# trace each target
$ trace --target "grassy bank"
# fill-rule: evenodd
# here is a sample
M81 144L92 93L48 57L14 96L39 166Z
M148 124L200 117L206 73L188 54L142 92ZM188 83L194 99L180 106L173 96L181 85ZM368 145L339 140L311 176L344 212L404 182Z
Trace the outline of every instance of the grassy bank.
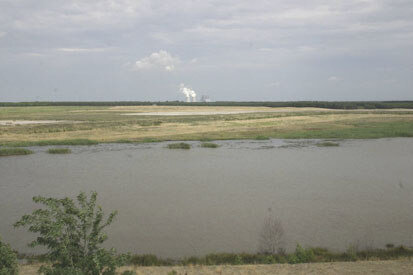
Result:
M4 142L0 144L0 145L7 146L20 147L39 146L43 146L64 145L95 145L100 143L97 141L86 139L67 139L65 140L49 140L27 141L16 141Z
M193 256L180 259L163 259L153 255L136 255L128 254L124 255L125 261L124 265L149 266L184 266L203 265L207 266L214 265L240 265L283 264L313 263L332 262L347 262L377 260L393 260L403 258L409 258L413 257L413 249L402 246L385 248L386 249L376 249L358 250L353 247L344 252L333 252L323 248L304 248L298 245L296 249L293 253L281 253L273 255L261 254L235 253L227 253L209 254L202 257ZM30 264L44 262L44 256L34 256L20 255L19 259L26 259Z
M403 110L334 110L309 108L231 107L191 106L119 106L115 107L59 106L45 106L43 107L0 107L0 144L4 146L87 145L110 142L133 143L167 141L183 141L198 140L203 141L241 139L262 140L270 138L295 139L349 139L403 137L413 137L413 111ZM12 121L55 120L55 123L41 124L13 124ZM141 113L163 113L166 115L147 115L139 116L131 114ZM172 112L188 113L188 115L167 115ZM209 115L192 115L198 112L209 112ZM8 120L9 123L1 124L1 120ZM227 112L227 114L220 114L216 112Z
M372 249L359 251L353 248L348 249L346 252L333 252L323 248L304 248L298 245L295 252L289 254L285 253L272 255L240 253L231 253L209 254L203 257L190 257L178 260L161 259L153 255L141 255L129 256L128 263L141 266L157 266L180 265L188 266L189 265L228 265L257 264L268 264L285 263L292 264L303 263L357 261L370 260L389 260L413 256L413 250L402 246L383 249Z
M0 157L8 156L21 155L28 155L33 153L34 152L28 149L20 148L0 148Z

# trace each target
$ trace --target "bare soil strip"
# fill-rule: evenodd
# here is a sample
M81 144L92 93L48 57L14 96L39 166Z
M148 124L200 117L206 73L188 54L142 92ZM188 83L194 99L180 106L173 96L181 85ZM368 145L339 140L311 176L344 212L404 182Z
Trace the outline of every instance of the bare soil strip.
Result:
M201 274L211 275L214 274L237 274L241 275L245 274L278 274L282 275L289 274L346 274L402 274L404 275L413 274L413 261L408 259L401 259L399 260L377 261L343 262L321 263L299 264L292 265L288 264L261 265L217 266L194 266L152 267L142 267L126 266L119 269L118 275L127 270L132 270L141 275L170 274L174 271L178 274L196 275ZM35 275L40 265L21 265L19 274L30 275Z

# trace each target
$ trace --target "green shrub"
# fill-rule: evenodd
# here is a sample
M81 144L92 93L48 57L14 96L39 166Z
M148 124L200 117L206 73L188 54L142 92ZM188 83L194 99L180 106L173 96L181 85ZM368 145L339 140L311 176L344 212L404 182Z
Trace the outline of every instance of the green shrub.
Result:
M313 250L311 248L307 249L304 248L297 244L295 252L289 256L288 262L291 264L302 263L306 263L313 262L315 257L314 256Z
M168 148L171 149L190 149L191 147L191 145L187 143L171 143L173 144L168 144Z
M0 148L0 156L4 156L21 155L26 155L31 154L34 152L28 149L20 148Z
M33 202L42 204L45 208L36 209L29 215L25 215L13 225L16 227L27 226L29 231L41 235L29 244L31 247L42 246L46 247L48 251L46 255L48 260L53 264L52 267L44 267L39 271L45 274L62 274L58 272L65 272L71 275L80 272L87 275L110 274L114 274L116 267L122 263L122 257L117 257L114 250L107 250L101 247L102 243L107 240L107 236L103 230L111 224L117 213L113 212L105 219L103 211L101 207L96 205L97 197L97 193L93 192L89 198L82 191L77 197L77 202L67 197L62 199L50 198L38 196L33 198Z
M205 142L201 144L201 147L206 148L218 148L219 146L220 145L213 143Z
M71 150L67 148L50 148L49 150L48 148L48 153L51 154L67 154L71 153Z
M15 252L11 249L10 245L7 244L2 242L0 238L0 275L17 275L18 273L17 256Z

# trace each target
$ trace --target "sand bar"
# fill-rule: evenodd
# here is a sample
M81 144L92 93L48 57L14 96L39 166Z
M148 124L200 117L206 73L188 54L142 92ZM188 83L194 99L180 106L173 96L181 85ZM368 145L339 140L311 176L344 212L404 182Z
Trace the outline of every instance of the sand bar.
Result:
M73 121L66 121L48 120L8 120L0 120L0 126L11 125L19 125L38 124L48 124L65 123L73 123Z

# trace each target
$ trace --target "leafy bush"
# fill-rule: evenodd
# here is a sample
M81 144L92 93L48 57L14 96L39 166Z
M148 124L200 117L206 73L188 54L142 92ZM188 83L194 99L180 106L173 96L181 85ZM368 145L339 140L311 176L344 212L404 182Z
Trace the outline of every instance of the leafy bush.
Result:
M312 249L311 248L307 249L304 248L297 244L295 252L289 256L288 262L291 264L302 263L309 263L314 261L314 253Z
M31 247L44 246L48 249L46 256L53 264L52 268L42 267L40 271L44 274L81 274L93 275L104 274L114 274L116 266L120 265L122 259L116 256L114 250L106 250L100 247L107 237L103 230L111 224L117 213L113 211L105 220L103 211L101 207L96 205L97 197L97 193L93 192L89 198L82 191L77 197L77 202L67 197L62 199L50 198L38 196L33 198L33 202L42 204L46 208L41 208L33 211L31 215L24 215L20 220L15 223L15 227L28 226L29 231L41 235L29 244Z
M7 244L2 242L0 238L0 275L18 275L17 257L16 253L11 249L10 245Z

